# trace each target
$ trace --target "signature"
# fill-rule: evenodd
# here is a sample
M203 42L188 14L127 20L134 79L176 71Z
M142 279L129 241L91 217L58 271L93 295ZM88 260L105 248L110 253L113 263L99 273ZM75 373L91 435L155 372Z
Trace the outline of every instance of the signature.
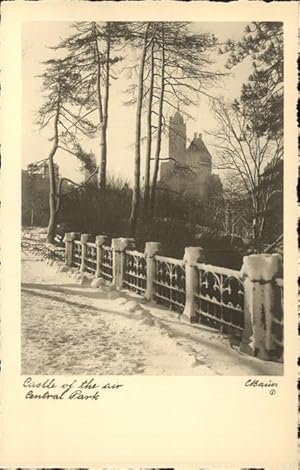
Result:
M278 386L278 382L273 381L272 379L267 380L269 381L264 381L257 379L247 379L244 385L245 387L258 388L268 388L269 390L270 395L275 395L276 393L276 389Z

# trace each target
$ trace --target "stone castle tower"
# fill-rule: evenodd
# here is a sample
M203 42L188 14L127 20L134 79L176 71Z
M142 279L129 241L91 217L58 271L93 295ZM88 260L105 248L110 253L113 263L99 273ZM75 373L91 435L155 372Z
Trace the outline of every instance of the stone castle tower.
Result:
M160 174L158 186L162 189L168 189L186 196L203 200L207 197L208 190L212 180L212 159L211 155L203 141L202 134L195 133L192 141L187 148L187 133L186 124L183 117L178 110L169 120L169 143L168 147L169 151L168 160L160 163Z
M184 163L185 158L186 146L186 124L182 116L179 111L176 111L175 115L170 118L169 125L169 157L171 156L179 162Z

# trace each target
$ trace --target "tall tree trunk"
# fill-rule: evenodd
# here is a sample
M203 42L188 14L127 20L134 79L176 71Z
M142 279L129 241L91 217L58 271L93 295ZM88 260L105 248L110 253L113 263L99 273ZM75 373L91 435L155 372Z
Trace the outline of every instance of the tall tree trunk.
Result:
M102 145L101 150L100 175L100 179L99 184L100 190L105 190L106 188L107 149L107 136L108 114L109 93L110 89L110 51L111 47L110 28L110 22L107 22L106 33L107 33L106 42L106 49L105 78L105 89L103 109L103 126L101 127L102 139L101 138Z
M57 202L56 181L55 176L54 157L58 147L58 124L60 108L60 98L58 98L58 102L55 119L54 126L54 137L53 146L51 150L48 158L49 180L49 211L50 209L49 221L47 231L47 242L53 244L55 236L57 223Z
M96 23L93 21L93 32L95 44L95 49L97 65L96 87L97 93L97 102L99 119L100 131L100 142L99 144L100 148L99 169L97 178L98 184L99 189L105 189L105 185L106 159L106 136L104 119L103 110L102 100L101 85L101 73L102 75L101 59L98 44Z
M258 247L259 231L259 204L257 198L254 197L254 203L252 219L252 232L254 248L256 249Z
M132 198L132 202L130 218L129 222L130 226L130 235L133 236L135 235L137 223L138 213L140 198L140 172L141 150L141 116L142 112L143 92L144 71L146 54L148 45L147 44L148 32L150 27L150 23L148 23L145 33L143 47L140 62L138 81L138 92L136 114L136 124L135 149L134 172L134 184Z
M47 242L53 244L55 236L57 223L57 213L56 208L57 204L56 193L56 187L55 174L53 157L49 157L48 163L49 173L50 192L49 193L49 203L50 213L48 226L47 233Z
M148 99L147 122L147 140L146 147L145 170L145 176L144 199L144 216L147 220L147 218L149 207L150 185L150 165L151 161L152 139L152 111L153 97L154 75L154 42L153 40L151 51L151 66L150 75L149 92Z
M156 146L153 175L151 189L150 202L151 216L153 216L155 203L156 190L158 175L159 167L159 163L161 148L162 131L163 109L164 100L165 82L165 57L164 34L164 26L162 23L162 27L161 64L161 75L160 94L158 116L157 141Z

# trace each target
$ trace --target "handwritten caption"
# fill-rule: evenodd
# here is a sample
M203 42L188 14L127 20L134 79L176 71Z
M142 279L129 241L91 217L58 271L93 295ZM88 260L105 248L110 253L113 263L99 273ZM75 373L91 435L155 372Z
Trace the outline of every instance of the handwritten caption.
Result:
M258 379L247 379L247 380L244 384L245 388L246 387L261 389L268 389L270 395L276 395L278 387L278 382L276 382L270 379L267 381L262 381Z
M52 401L61 400L96 401L101 399L106 390L116 391L121 389L125 385L117 383L101 383L92 378L84 380L71 379L70 381L60 381L55 378L48 378L43 381L37 381L30 377L26 377L23 383L23 387L25 394L25 399L34 400L48 400Z

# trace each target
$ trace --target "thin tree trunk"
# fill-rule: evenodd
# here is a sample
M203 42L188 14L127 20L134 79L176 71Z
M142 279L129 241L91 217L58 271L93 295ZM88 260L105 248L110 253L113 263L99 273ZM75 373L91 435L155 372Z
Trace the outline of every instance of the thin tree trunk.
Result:
M53 244L55 236L57 223L57 216L56 207L57 203L56 196L56 188L55 175L53 157L49 157L48 163L49 173L50 190L49 197L49 203L50 213L48 226L47 233L47 242Z
M150 75L149 94L148 99L147 122L147 140L146 147L145 170L145 176L144 199L144 217L147 218L149 207L150 185L150 164L151 160L152 140L152 111L153 97L154 75L154 42L153 40L151 51L151 68Z
M106 60L105 71L106 75L105 80L105 90L103 110L103 126L101 127L102 137L102 145L101 149L102 151L101 155L100 174L100 180L99 185L101 190L106 190L107 153L107 136L108 114L109 93L110 89L110 51L111 47L110 30L110 24L108 21L106 31L107 31L106 46Z
M98 178L98 183L99 189L103 190L103 182L105 188L105 171L104 172L104 179L103 176L103 169L106 170L106 144L105 137L106 137L104 121L102 101L101 84L101 61L99 49L97 35L96 24L97 23L93 22L93 31L95 43L95 48L97 64L96 88L97 92L97 101L99 118L100 132L100 141L99 145L100 147L99 170L97 180Z
M254 248L256 249L258 244L258 233L259 219L258 221L259 214L258 209L259 211L258 202L257 200L254 200L253 214L252 221L252 228Z
M144 38L143 50L142 51L140 63L138 81L138 92L136 114L136 125L135 148L134 175L134 184L132 198L132 204L130 218L129 222L130 226L130 231L131 237L135 235L137 223L138 213L140 198L140 172L141 150L141 116L142 112L143 92L143 87L144 73L145 63L147 48L147 42L148 32L150 27L150 23L148 23L145 33Z
M155 204L156 189L158 176L159 167L159 163L161 148L162 130L163 108L164 101L165 79L165 58L164 35L164 26L162 23L162 40L161 63L161 76L160 95L159 104L158 119L157 140L155 156L154 164L154 168L152 182L150 200L151 216L153 216Z
M57 203L56 184L54 164L54 157L58 147L58 125L60 106L60 99L58 99L58 103L56 113L54 125L54 137L53 146L50 153L48 158L49 180L49 207L50 211L49 220L47 231L47 242L53 244L55 236L57 223Z

